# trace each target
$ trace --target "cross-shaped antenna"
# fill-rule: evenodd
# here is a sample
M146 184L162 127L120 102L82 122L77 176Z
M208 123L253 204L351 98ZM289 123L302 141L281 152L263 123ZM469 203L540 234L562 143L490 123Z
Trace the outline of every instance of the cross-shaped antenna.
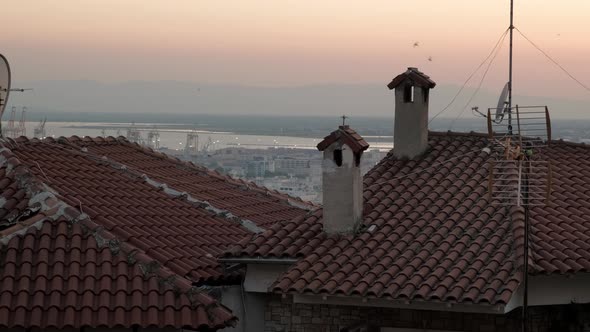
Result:
M341 116L342 120L342 126L345 126L345 123L346 119L350 118L345 115L343 115Z

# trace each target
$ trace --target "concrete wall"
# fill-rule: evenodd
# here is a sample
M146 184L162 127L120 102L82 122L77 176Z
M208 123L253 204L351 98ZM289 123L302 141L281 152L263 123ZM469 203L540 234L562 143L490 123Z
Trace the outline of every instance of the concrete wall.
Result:
M264 319L265 307L268 295L261 293L255 293L243 291L241 285L234 286L226 286L222 287L222 292L221 303L231 309L233 313L238 319L236 327L223 329L223 331L239 332L252 331L263 331L264 327Z
M425 90L419 87L415 87L414 92L414 102L404 102L404 83L395 89L395 111L394 134L394 155L399 158L405 157L412 158L424 152L427 147L428 139L428 97L425 101Z
M359 166L355 164L353 153L349 147L344 144L340 146L338 143L334 143L324 151L324 156L322 168L323 204L323 230L329 233L345 233L354 231L362 217L362 178ZM343 158L342 166L337 166L333 159L334 150L342 148Z
M571 276L557 275L544 276L542 275L529 277L528 302L530 306L563 304L578 303L590 303L590 273L579 273ZM506 307L507 312L522 306L523 298L523 285L515 293Z
M278 279L279 275L287 271L290 265L286 264L248 264L247 269L246 278L244 282L244 290L247 292L252 292L267 293L271 285Z
M234 286L222 286L220 291L222 291L220 300L222 304L229 308L235 316L239 319L235 328L227 328L223 331L241 332L245 331L244 326L244 312L245 304L242 299L242 289L240 285L236 285ZM245 299L245 293L244 296Z

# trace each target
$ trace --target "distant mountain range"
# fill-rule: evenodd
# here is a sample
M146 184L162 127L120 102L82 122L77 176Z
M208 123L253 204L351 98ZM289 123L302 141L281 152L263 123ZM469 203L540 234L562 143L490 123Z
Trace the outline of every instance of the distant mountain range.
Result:
M13 93L10 98L8 112L11 105L27 106L31 108L30 117L34 119L48 113L97 113L95 112L146 114L215 114L294 116L337 116L345 114L351 117L392 117L394 109L394 94L386 88L386 84L349 84L313 85L294 87L257 87L233 85L216 85L169 81L132 81L120 83L103 83L95 81L31 81L18 83L13 86L33 88L33 92ZM514 96L515 103L522 104L549 105L553 118L586 118L590 104L590 100L574 100L549 97ZM475 89L466 88L452 106L442 114L441 118L454 118L464 109L462 118L471 118L471 106L478 106L482 109L495 106L501 87L496 91L481 90L471 104L465 104ZM431 116L446 106L456 93L460 87L449 85L439 85L431 92ZM138 122L142 121L138 115Z

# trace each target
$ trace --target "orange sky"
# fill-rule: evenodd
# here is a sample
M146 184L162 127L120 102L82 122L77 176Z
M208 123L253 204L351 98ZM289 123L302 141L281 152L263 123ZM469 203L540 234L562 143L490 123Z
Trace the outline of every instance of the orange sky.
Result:
M61 79L85 79L107 81L146 80L183 80L207 83L234 83L248 85L293 85L333 83L384 83L408 66L418 66L440 83L460 84L487 54L508 23L508 0L444 0L384 1L306 0L290 1L268 0L204 1L108 0L104 1L74 0L46 1L20 0L2 4L2 45L0 51L10 59L16 80ZM587 37L590 32L590 0L516 0L516 25L583 81L590 85L590 67L585 63L590 57L590 44ZM588 98L590 94L577 86L516 35L515 90L522 94L550 94ZM498 90L507 76L507 40L488 78L486 88ZM421 42L418 48L411 47L415 41Z

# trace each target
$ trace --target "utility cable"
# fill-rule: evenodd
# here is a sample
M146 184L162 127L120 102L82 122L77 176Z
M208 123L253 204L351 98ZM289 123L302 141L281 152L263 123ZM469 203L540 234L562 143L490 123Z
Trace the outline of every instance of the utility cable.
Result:
M561 65L546 52L542 49L517 28L515 28L517 32L535 48L540 52L548 59L558 67L567 75L578 84L583 88L589 92L590 92L590 87L589 87L575 77Z
M495 47L495 52L493 56L489 62L476 89L470 97L461 111L455 119L451 122L449 130L453 127L455 123L462 115L469 105L473 100L480 90L485 79L493 63L500 51L502 47L507 34L504 34L503 38L499 42Z
M510 29L506 29L499 38L491 52L488 55L480 64L469 76L449 103L448 105L438 112L429 120L428 125L435 119L449 108L455 101L466 86L467 84L473 77L485 64L488 60L494 53L496 49L501 42L506 36L509 30Z

